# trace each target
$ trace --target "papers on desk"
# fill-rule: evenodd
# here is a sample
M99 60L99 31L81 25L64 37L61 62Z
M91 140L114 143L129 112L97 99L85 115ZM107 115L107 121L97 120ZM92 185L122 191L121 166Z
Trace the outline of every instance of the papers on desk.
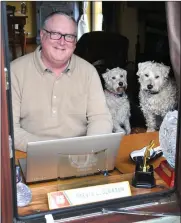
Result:
M48 193L48 199L49 209L55 209L65 207L90 203L107 200L119 198L124 197L131 196L131 191L130 186L128 181L123 181L125 182L113 183L102 185L94 186L82 188L72 189L69 190L52 192Z

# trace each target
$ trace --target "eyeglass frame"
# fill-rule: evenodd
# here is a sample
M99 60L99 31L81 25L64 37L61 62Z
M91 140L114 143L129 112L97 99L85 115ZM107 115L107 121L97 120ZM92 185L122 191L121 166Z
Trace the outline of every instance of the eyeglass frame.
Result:
M62 34L58 32L49 31L43 28L43 30L50 34L50 39L55 40L59 40L63 37L65 38L63 39L67 42L71 43L75 42L77 36L72 34ZM61 37L58 39L53 39L51 35L53 34L51 33L55 33L59 35ZM66 36L70 36L74 37L74 40L72 41L68 41L66 40Z

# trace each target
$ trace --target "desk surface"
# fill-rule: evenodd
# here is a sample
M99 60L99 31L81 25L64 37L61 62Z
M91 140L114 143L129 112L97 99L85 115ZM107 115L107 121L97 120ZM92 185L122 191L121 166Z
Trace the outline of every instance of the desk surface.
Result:
M139 149L143 147L149 143L153 139L156 143L156 147L158 144L158 132L153 133L133 134L123 138L117 158L116 167L119 170L115 170L107 177L100 175L91 176L80 178L76 178L57 181L53 181L44 183L34 184L29 185L32 191L32 202L26 207L18 208L18 212L20 216L27 215L37 213L41 211L48 211L48 204L47 193L59 190L63 190L73 188L83 187L116 182L127 181L131 182L135 166L129 159L129 153L135 149ZM156 173L155 174L156 184L162 187L156 187L152 189L143 189L135 188L131 186L132 195L151 193L166 190L168 189L167 185L162 181ZM22 158L26 157L26 153L18 151L16 151L16 159ZM157 167L163 158L159 158L156 162L153 163L154 167Z
M117 157L116 163L116 167L118 168L121 173L133 173L135 169L135 165L134 164L129 157L129 155L132 151L140 149L144 147L149 144L150 141L153 140L155 141L155 147L159 146L159 136L158 132L149 132L151 133L147 133L133 134L125 136L122 141L120 147ZM151 163L152 164L154 168L158 167L161 161L165 159L162 156Z

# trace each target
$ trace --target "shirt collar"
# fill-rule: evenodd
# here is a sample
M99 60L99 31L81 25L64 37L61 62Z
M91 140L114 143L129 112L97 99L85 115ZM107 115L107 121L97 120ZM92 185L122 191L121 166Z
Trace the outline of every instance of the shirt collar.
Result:
M44 75L44 72L47 71L51 72L51 70L45 66L43 62L42 63L41 54L41 46L38 46L34 52L34 61L36 68L41 75ZM63 73L68 74L66 75L71 76L72 73L75 67L75 62L76 56L73 54L69 61L69 62L66 68Z

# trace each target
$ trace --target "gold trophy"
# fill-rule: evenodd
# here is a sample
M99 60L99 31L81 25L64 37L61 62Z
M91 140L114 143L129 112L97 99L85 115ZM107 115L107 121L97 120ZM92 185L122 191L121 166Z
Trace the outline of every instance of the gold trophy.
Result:
M148 164L148 162L150 158L150 151L154 146L155 144L153 140L151 140L145 151L142 163L137 163L136 166L135 172L134 176L132 180L132 184L134 187L143 188L152 188L156 186L155 181L154 174L153 165Z

